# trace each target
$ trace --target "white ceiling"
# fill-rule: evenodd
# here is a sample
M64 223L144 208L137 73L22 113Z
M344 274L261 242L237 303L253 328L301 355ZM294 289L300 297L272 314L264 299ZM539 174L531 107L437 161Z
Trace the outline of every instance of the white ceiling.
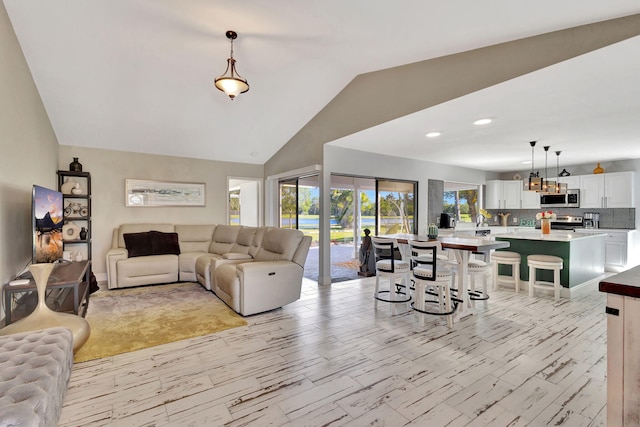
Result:
M366 2L353 0L325 0L321 2L298 2L287 0L3 0L60 144L260 164L264 163L358 74L640 12L640 6L626 0L586 0L521 2L492 0ZM487 170L504 171L527 169L521 162L530 158L529 140L539 140L536 159L543 159L542 144L562 151L561 165L640 158L640 83L640 36L347 137L331 144ZM249 80L250 91L231 101L213 87L213 79L224 72L230 44L223 34L231 28L240 34L234 44L238 72ZM478 129L470 122L486 116L496 119L493 124ZM432 129L444 132L441 137L428 141L423 135Z

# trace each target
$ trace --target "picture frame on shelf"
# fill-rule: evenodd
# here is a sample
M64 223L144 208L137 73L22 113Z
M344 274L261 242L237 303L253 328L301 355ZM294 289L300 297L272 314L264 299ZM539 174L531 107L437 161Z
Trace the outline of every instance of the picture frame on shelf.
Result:
M125 206L130 207L205 207L205 183L181 182L163 181L135 179L125 179Z

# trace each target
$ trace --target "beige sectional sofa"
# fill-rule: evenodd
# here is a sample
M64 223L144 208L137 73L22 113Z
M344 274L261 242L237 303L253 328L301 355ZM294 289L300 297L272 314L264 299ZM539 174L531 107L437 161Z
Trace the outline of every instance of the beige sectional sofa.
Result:
M297 230L275 228L219 225L196 225L144 224L124 224L113 231L112 246L106 256L108 288L112 289L143 285L177 282L197 282L214 293L235 311L243 315L249 315L275 309L299 299L304 266L311 241L310 237ZM175 239L180 250L174 251L171 243L159 251L141 252L139 247L134 248L133 239L148 238L149 234L153 238L157 235L165 242ZM150 245L156 249L155 241Z

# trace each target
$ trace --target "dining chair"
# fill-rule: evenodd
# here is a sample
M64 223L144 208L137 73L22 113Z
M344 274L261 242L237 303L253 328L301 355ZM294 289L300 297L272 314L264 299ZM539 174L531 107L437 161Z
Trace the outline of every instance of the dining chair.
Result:
M420 314L420 325L424 326L424 314L440 316L445 316L448 328L453 327L453 314L457 306L451 299L451 288L453 275L451 269L446 266L446 261L438 257L438 251L441 251L441 244L437 241L409 241L410 252L411 256L412 275L414 283L414 301L411 307ZM427 304L435 304L437 307L427 309Z
M409 262L401 259L397 239L372 236L372 242L374 251L376 270L376 282L374 294L375 302L375 308L377 309L378 301L388 302L392 304L392 312L395 313L395 305L399 303L409 303L411 300L409 274L410 276L410 266ZM381 289L381 279L388 279L388 289Z

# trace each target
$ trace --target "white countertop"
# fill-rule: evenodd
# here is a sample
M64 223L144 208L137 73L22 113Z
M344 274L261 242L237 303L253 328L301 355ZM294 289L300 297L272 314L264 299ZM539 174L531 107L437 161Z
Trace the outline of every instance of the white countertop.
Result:
M490 236L495 237L515 239L533 240L542 241L549 241L566 242L585 239L596 238L603 238L607 235L606 232L595 234L589 234L575 233L570 230L552 230L550 234L543 235L540 230L533 230L519 231L513 233L493 234Z

